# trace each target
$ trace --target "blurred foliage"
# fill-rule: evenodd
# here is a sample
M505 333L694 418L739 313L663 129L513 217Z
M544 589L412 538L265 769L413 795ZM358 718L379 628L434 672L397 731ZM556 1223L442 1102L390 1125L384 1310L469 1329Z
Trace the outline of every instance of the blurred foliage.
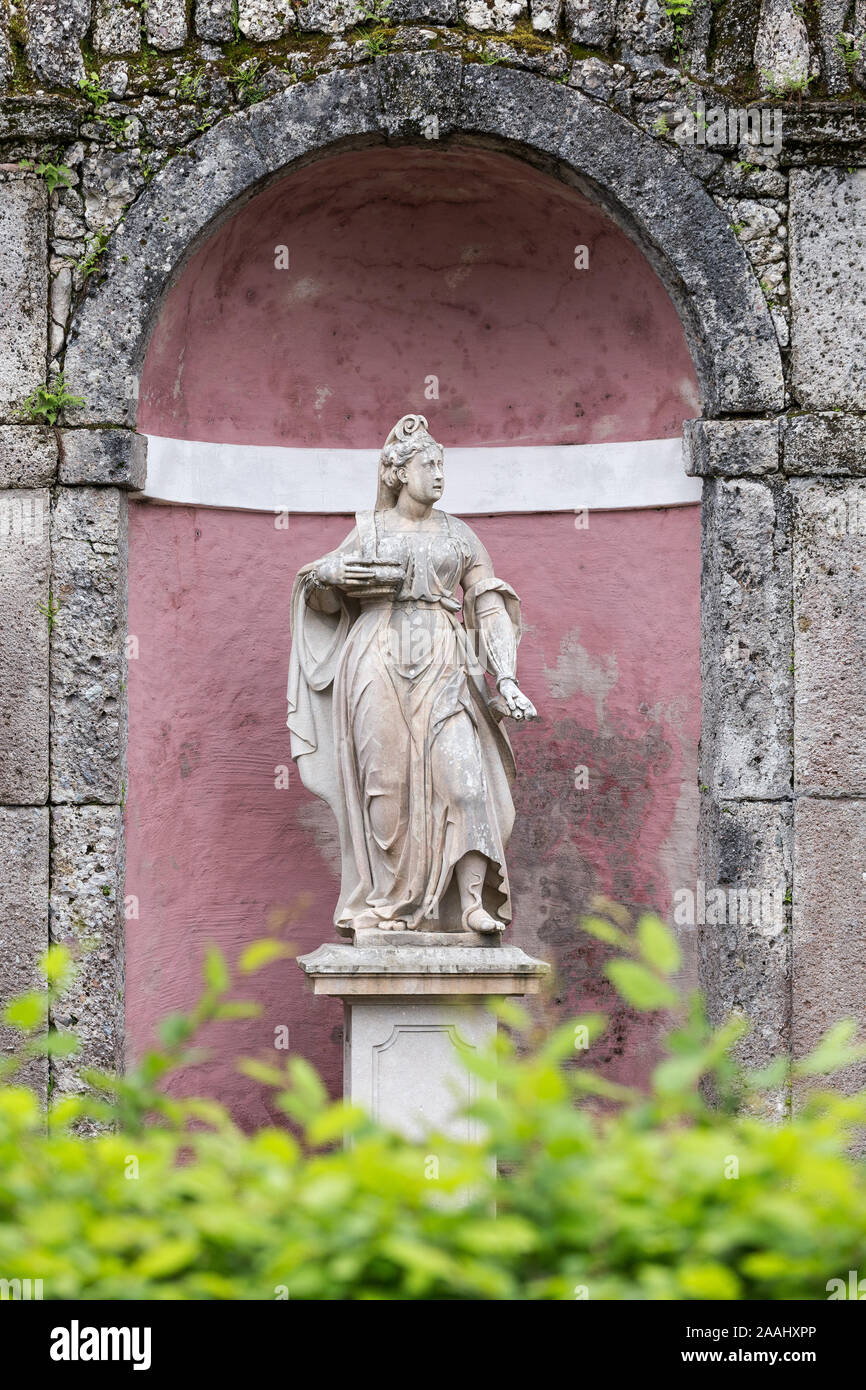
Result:
M621 911L611 908L583 925L612 948L606 974L631 1007L669 1013L665 1051L644 1094L605 1080L591 1068L592 1046L605 1027L600 1017L581 1018L541 1038L514 1002L499 1004L499 1039L487 1056L466 1055L482 1094L472 1109L486 1132L477 1144L433 1134L416 1146L383 1129L351 1104L331 1102L314 1070L301 1058L240 1063L246 1075L271 1087L288 1124L245 1135L214 1100L170 1098L163 1087L170 1071L201 1059L194 1037L209 1020L251 1015L257 1006L232 999L233 976L218 950L206 955L203 996L191 1015L172 1014L162 1022L161 1043L122 1078L85 1074L95 1094L58 1099L47 1123L36 1095L15 1081L32 1055L69 1051L70 1037L45 1028L53 1000L62 996L74 966L64 949L53 947L43 962L47 988L10 1003L3 1019L23 1034L18 1054L0 1064L0 1277L43 1279L46 1299L421 1300L825 1299L827 1281L861 1265L866 1242L866 1168L848 1154L866 1114L866 1095L846 1097L820 1087L815 1079L864 1056L848 1024L835 1028L812 1057L792 1068L783 1059L761 1073L747 1072L731 1054L745 1027L739 1020L712 1031L697 997L683 1000L674 986L681 960L676 940L661 920L646 915L633 928ZM246 949L238 967L245 977L291 951L274 937ZM799 1099L792 1118L774 1125L762 1117L794 1085Z

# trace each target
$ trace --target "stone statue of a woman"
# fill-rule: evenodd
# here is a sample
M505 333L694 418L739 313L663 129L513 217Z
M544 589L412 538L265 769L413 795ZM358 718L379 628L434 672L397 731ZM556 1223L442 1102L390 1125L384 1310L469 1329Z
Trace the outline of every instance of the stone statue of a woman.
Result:
M535 708L516 683L516 655L520 634L519 601L511 586L495 577L488 553L467 524L433 506L443 492L443 450L429 434L424 416L407 415L391 430L381 455L376 509L356 514L356 527L337 550L302 569L296 579L292 603L292 646L288 693L292 753L306 787L329 802L339 824L343 880L334 923L345 933L370 928L499 934L512 916L504 852L513 823L513 754L500 720L507 715L519 721L536 717Z

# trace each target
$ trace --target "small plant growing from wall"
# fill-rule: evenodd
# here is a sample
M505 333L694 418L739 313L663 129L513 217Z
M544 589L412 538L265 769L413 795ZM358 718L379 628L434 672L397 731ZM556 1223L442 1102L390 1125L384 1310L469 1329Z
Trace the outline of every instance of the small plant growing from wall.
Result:
M129 118L119 117L113 117L104 115L99 118L101 123L109 130L114 138L119 140L123 138L126 134L131 122Z
M40 177L44 179L48 187L49 193L53 193L58 186L67 187L72 187L72 172L67 166L43 162L38 164L28 159L19 161L19 167L23 170L32 170Z
M37 606L40 613L47 618L49 633L54 629L61 606L61 601L53 595L50 588L47 603L39 603Z
M262 100L267 95L266 90L260 81L262 63L255 61L249 60L242 64L228 66L228 81L234 88L238 100L242 105L249 106Z
M43 383L23 402L22 411L25 417L32 422L46 424L53 426L66 407L84 405L84 398L70 394L65 390L64 373L60 372L53 383Z
M204 76L204 67L199 67L195 72L182 74L178 79L177 88L177 96L181 101L195 103L201 99Z
M362 23L384 24L388 22L388 16L387 12L391 6L391 0L372 0L372 3L363 3L359 5Z
M786 74L778 75L762 68L761 75L763 89L770 98L781 100L796 97L801 105L803 93L808 93L809 86L814 79L805 72L794 72Z
M390 50L391 45L391 41L387 34L384 30L376 30L362 41L369 57L374 57L386 53Z
M664 0L665 11L673 26L674 34L674 47L678 61L682 63L682 49L684 29L686 24L692 17L694 5L694 0Z
M109 233L105 230L99 230L89 242L85 255L76 263L75 267L82 275L85 280L95 271L106 248L109 238Z
M861 50L854 36L850 33L842 32L836 36L836 44L841 53L847 72L851 73L861 57Z
M86 76L78 80L77 86L96 111L100 110L111 98L111 92L102 87L99 74L92 70L87 72Z

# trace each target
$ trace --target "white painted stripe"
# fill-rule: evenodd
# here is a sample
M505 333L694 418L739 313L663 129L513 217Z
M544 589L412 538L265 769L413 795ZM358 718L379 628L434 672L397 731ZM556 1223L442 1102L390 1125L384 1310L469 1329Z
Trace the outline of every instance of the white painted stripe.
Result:
M623 509L684 505L701 500L701 480L685 475L680 438L557 446L447 448L445 505L450 512L461 515L493 513ZM163 502L260 511L286 510L292 513L351 513L374 505L378 451L363 449L298 448L193 442L149 435L146 497Z

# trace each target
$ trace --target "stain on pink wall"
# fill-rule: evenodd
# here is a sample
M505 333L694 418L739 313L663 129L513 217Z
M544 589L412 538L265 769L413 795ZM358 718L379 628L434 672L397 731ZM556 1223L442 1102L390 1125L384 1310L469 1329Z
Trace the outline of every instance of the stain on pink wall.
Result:
M671 436L694 409L695 384L679 325L664 291L628 240L571 191L502 157L459 151L379 150L323 161L259 195L193 259L166 304L147 357L139 429L174 437L303 445L377 445L400 412L422 408L445 444L541 443ZM139 916L128 923L127 1001L129 1052L140 1053L163 1014L196 998L202 954L212 940L233 956L307 894L313 899L286 933L302 952L331 937L339 855L329 811L303 789L292 765L287 789L278 770L290 763L285 716L289 593L296 568L344 538L352 518L292 516L287 531L271 515L133 503L130 524L130 629L140 648L129 669L130 713L127 892L137 897ZM674 888L695 881L698 706L699 509L594 512L585 531L566 513L470 518L501 572L523 597L527 629L521 649L521 680L543 715L538 724L515 732L517 821L509 856L515 901L514 941L556 965L556 988L541 1008L552 1017L612 1001L601 981L601 955L575 925L594 892L665 911ZM274 964L251 984L264 1016L213 1030L211 1060L196 1074L195 1087L225 1100L246 1126L268 1114L266 1093L235 1071L239 1055L273 1055L274 1028L288 1025L292 1050L305 1054L340 1088L342 1030L341 1005L306 994L295 964ZM610 1074L629 1080L644 1076L655 1045L651 1027L617 1007L603 1060ZM577 243L589 243L591 272L569 270ZM290 247L290 271L273 270L273 247ZM424 376L440 377L440 400L423 400Z

